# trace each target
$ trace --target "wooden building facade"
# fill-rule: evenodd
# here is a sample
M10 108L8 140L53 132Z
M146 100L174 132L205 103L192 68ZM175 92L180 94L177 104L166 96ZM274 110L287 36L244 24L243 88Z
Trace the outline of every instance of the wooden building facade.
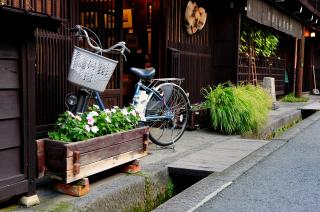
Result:
M283 95L287 93L294 92L300 97L303 91L309 91L314 88L313 77L313 69L315 70L315 74L319 79L320 75L318 63L320 62L317 50L319 46L319 33L320 25L319 0L314 0L310 1L306 0L281 1L248 0L246 4L246 11L243 15L243 18L251 19L254 23L262 28L268 28L280 38L280 44L275 58L269 58L258 61L257 68L258 81L262 81L264 76L275 77L276 91L277 95ZM250 61L248 58L241 56L239 62L238 81L248 81L250 69Z
M36 194L36 186L35 182L36 174L36 169L35 120L36 107L35 100L35 53L36 45L34 33L36 27L48 30L55 30L60 25L60 21L53 17L52 18L36 12L28 12L22 8L15 7L9 7L5 5L0 5L0 20L11 20L9 21L1 21L0 48L0 152L0 202L16 195L23 194L30 196Z
M261 62L259 80L264 76L275 76L277 83L277 90L284 92L284 72L290 70L291 83L295 77L301 81L305 81L305 89L310 89L312 73L310 68L315 66L316 71L320 72L319 47L319 36L315 39L306 38L304 29L317 30L320 24L320 14L318 8L312 3L316 1L298 0L288 1L258 0L273 10L277 11L278 16L268 16L268 12L264 13L261 5L250 12L253 0L222 0L218 1L194 0L199 7L203 7L208 14L204 29L190 36L185 29L185 10L189 0L0 0L0 14L4 13L1 8L18 9L23 17L34 14L45 23L30 19L34 31L29 31L34 43L34 58L25 43L15 43L15 37L8 32L8 42L0 42L0 71L7 71L4 76L11 80L0 79L0 94L3 98L0 103L0 133L10 126L13 132L0 137L0 154L1 158L12 157L13 164L11 178L0 172L0 189L13 179L26 179L26 174L32 176L34 163L27 158L33 157L34 145L32 141L35 131L38 137L45 137L47 131L51 129L59 114L65 111L64 98L68 93L76 88L67 82L70 59L74 45L86 45L74 38L69 30L76 24L81 24L91 29L101 38L102 46L106 48L119 41L125 40L132 51L126 63L117 53L104 55L119 60L119 64L102 97L105 104L111 106L128 104L135 80L128 71L130 66L144 67L155 66L158 77L178 77L186 79L181 86L188 92L192 103L202 102L201 88L229 81L235 83L248 80L248 62L239 53L241 21L246 17L282 33L284 40L287 44L283 49L281 59L271 63L279 65L273 68ZM41 27L56 25L55 19L60 19L61 24L57 33ZM25 80L35 78L34 87L28 85ZM296 51L298 58L296 67L292 66L295 56ZM295 51L295 37L299 43ZM25 97L24 90L31 90ZM0 169L7 165L0 162ZM27 66L34 72L25 71ZM26 110L30 112L28 116L24 115ZM34 192L34 182L32 186L31 193ZM27 160L21 164L22 158ZM8 108L8 103L14 106ZM6 140L12 140L9 145ZM18 22L15 26L22 26ZM17 75L11 73L22 73Z
M204 8L208 14L205 26L201 31L191 35L188 34L185 27L185 11L189 0L180 0L174 1L166 0L164 1L155 1L156 10L155 13L158 18L153 28L156 42L154 46L155 52L153 56L153 64L157 64L162 76L179 77L185 79L183 86L186 91L190 94L190 99L192 103L201 102L202 100L201 89L207 86L230 80L236 83L239 38L240 16L240 11L229 7L227 2L205 1L196 1L197 5Z

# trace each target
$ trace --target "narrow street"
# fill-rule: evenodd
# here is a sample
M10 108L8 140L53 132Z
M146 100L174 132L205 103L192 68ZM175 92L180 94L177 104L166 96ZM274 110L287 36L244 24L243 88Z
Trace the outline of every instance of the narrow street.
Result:
M202 205L195 211L289 211L319 211L320 203L320 121L317 121L303 132L290 141L280 149L251 169L219 194Z

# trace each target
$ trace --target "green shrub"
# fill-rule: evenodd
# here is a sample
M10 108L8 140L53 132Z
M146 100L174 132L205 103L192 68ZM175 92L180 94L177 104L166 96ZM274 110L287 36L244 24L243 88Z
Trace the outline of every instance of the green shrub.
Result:
M282 101L285 102L306 102L310 99L309 98L304 96L300 97L296 97L292 94L294 93L291 93L287 95L282 98Z
M225 134L240 134L251 131L256 132L266 122L269 108L271 107L272 101L270 95L265 90L258 86L248 85L242 85L234 86L231 84L224 85L220 84L215 87L209 87L203 90L206 101L205 100L205 105L210 111L211 124L214 130L217 130Z

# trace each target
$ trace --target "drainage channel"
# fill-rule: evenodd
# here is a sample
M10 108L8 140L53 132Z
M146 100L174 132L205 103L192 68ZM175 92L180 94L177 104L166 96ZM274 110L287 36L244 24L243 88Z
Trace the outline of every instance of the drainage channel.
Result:
M208 173L202 172L198 172L187 170L183 170L173 169L169 167L168 169L170 177L174 186L174 195L176 195L180 193L206 177L212 173L206 172Z
M300 108L302 116L302 119L304 119L314 114L315 112L320 111L320 104L319 102L315 102L304 106Z
M301 110L302 120L303 120L307 118L317 112L319 110Z
M170 164L168 168L169 175L171 179L174 186L174 191L173 196L169 197L172 198L198 182L213 173L213 171L209 171L198 169L200 170L194 170L186 168L179 168L177 167L181 165L180 163L178 166ZM320 103L318 109L305 107L299 109L301 110L300 119L298 120L293 119L292 122L286 124L282 123L283 124L282 128L287 128L288 129L292 127L297 123L307 118L315 113L320 110ZM255 148L258 149L262 146L260 146L255 144ZM238 143L239 141L238 139L234 144ZM187 163L187 167L191 166ZM184 160L183 163L186 163L186 160ZM253 152L253 150L251 147L251 152ZM208 164L203 164L203 166L204 166ZM203 155L205 156L203 157L207 156L209 155ZM214 147L217 148L217 145ZM242 139L240 140L244 140L246 139ZM216 154L211 154L214 155ZM240 162L240 157L239 160Z

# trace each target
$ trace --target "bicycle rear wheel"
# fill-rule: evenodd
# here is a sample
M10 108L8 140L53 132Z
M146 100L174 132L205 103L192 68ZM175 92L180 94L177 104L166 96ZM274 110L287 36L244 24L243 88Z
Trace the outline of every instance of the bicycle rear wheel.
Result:
M185 130L187 124L189 113L189 107L190 107L188 99L184 91L180 87L175 84L171 83L163 83L155 89L162 97L161 99L154 94L152 94L147 103L145 116L147 120L145 123L150 127L150 140L156 144L162 146L168 146L173 144L178 141L183 134ZM148 121L148 117L162 117L166 116L166 117L170 116L172 118L161 118L149 120Z

